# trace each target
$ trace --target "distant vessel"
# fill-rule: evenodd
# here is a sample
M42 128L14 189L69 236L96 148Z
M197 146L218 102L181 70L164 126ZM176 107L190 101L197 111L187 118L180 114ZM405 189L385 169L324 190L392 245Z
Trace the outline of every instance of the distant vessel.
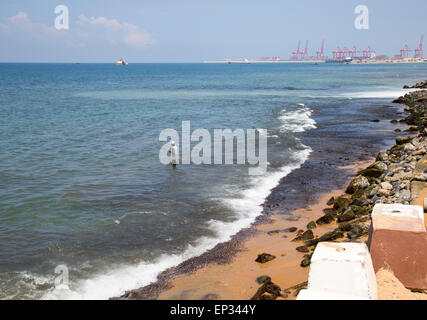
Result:
M229 59L228 64L250 64L250 61L247 59L243 59L245 60L230 60Z
M122 59L121 59L117 61L116 64L117 66L121 65L125 66L129 64Z

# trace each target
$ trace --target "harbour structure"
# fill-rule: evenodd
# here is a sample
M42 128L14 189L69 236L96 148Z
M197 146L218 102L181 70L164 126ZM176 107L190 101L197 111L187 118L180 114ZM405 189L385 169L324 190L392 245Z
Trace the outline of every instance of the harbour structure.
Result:
M328 62L352 64L356 63L361 64L390 63L417 63L426 61L423 56L423 45L424 37L422 34L418 47L412 51L407 44L404 45L399 54L394 55L394 57L390 58L383 54L377 55L376 51L369 45L364 49L359 51L355 45L351 47L343 46L344 47L339 46L334 50L332 52L332 58L328 60L328 56L325 53L325 40L322 40L320 49L316 51L314 56L309 56L309 41L306 40L304 49L301 45L301 40L299 40L296 50L291 52L291 57L287 60L283 60L278 56L268 57L264 57L258 60L250 60L246 59L234 60L223 60L205 61L205 63L222 63L237 64L260 63L317 63ZM414 52L413 56L410 55Z

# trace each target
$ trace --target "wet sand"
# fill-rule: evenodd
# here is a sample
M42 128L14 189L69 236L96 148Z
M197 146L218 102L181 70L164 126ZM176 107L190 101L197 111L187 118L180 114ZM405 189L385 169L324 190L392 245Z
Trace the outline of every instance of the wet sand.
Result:
M244 241L243 247L234 257L231 263L223 264L211 264L190 274L186 274L175 277L169 284L169 288L160 293L158 299L229 299L233 300L240 299L249 299L253 296L260 285L256 282L256 278L263 275L269 275L274 283L285 289L307 281L309 269L299 266L304 254L294 250L303 243L291 241L296 237L296 232L289 232L267 233L276 230L281 230L292 227L305 230L308 223L319 218L323 215L322 211L326 206L327 201L334 196L338 196L343 193L343 188L319 196L316 202L308 207L295 210L289 215L272 215L270 221L259 225L255 227L256 233ZM320 236L336 228L336 224L318 226L313 230L314 234ZM268 253L277 257L273 260L263 264L254 261L260 253ZM362 161L350 166L343 168L355 172L369 164L373 159ZM295 299L295 295L289 295L288 299Z

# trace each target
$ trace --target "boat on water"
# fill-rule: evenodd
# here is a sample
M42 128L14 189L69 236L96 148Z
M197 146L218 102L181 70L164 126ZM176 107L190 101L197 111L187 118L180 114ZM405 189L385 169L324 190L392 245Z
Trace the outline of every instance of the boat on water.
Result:
M244 59L242 60L230 60L229 59L228 64L250 64L250 61L248 59Z
M117 61L116 64L118 66L123 65L121 66L125 66L129 64L122 59L121 59Z

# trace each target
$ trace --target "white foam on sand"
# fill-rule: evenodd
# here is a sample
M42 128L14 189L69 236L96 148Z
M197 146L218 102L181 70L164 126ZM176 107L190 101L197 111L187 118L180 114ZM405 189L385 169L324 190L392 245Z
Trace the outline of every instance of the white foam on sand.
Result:
M216 237L202 237L194 244L189 246L181 254L167 254L161 255L153 262L143 262L133 265L126 265L105 271L98 275L91 278L74 281L70 274L70 289L62 288L53 289L44 295L43 299L106 299L122 295L126 291L145 286L156 281L159 274L168 268L176 266L191 258L196 257L213 248L219 243L229 241L231 237L243 229L250 227L257 217L262 214L262 204L273 188L277 186L282 178L301 166L309 157L312 150L308 147L301 145L301 149L293 153L293 162L275 171L269 171L263 176L252 176L250 183L251 187L242 191L234 198L221 200L235 211L235 220L230 222L210 220L206 226L215 232ZM315 128L315 121L309 117L312 112L308 107L292 112L283 114L279 117L287 131L299 132Z

